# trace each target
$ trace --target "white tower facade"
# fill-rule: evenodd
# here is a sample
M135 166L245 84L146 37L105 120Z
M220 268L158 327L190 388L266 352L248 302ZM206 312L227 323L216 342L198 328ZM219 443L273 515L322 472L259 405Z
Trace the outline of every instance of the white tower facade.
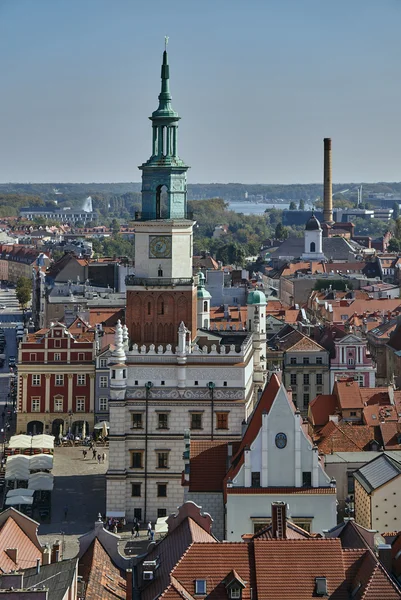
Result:
M312 214L305 227L304 242L304 252L302 256L302 260L316 261L320 261L325 259L322 246L322 231L319 220Z
M211 295L205 288L205 277L201 270L198 274L197 301L197 327L198 329L210 327L210 307Z

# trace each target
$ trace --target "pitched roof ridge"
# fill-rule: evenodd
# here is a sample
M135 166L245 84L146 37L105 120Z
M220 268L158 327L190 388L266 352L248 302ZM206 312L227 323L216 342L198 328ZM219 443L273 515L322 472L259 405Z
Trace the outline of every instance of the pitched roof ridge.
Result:
M170 575L171 583L165 591L166 591L170 588L173 587L178 594L185 600L195 600L193 596L186 589L171 573ZM163 597L164 593L159 597Z

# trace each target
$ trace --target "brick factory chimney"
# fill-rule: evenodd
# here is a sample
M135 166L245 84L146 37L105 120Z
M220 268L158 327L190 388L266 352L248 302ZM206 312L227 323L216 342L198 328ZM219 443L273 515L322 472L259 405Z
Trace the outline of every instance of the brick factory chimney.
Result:
M324 204L323 208L324 222L330 225L333 223L332 189L332 163L331 142L331 138L324 138Z

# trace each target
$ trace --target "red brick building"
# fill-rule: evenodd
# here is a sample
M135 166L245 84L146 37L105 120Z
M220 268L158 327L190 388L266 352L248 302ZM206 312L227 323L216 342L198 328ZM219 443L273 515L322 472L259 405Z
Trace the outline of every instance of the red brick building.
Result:
M60 323L53 323L49 329L43 329L29 335L19 346L18 375L17 432L61 434L59 432L67 433L70 429L74 434L81 433L85 421L86 434L93 429L94 421L95 375L95 359L96 347L94 330L78 317L68 328Z

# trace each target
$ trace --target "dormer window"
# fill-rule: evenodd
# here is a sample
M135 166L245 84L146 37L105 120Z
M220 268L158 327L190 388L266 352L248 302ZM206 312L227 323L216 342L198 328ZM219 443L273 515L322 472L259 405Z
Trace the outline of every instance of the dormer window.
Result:
M241 588L233 587L230 591L230 596L228 596L232 599L241 599Z
M196 580L195 581L195 594L205 596L206 594L206 580L202 579L198 579Z
M326 577L317 577L315 578L316 588L316 595L321 597L326 596L328 596L327 579Z

